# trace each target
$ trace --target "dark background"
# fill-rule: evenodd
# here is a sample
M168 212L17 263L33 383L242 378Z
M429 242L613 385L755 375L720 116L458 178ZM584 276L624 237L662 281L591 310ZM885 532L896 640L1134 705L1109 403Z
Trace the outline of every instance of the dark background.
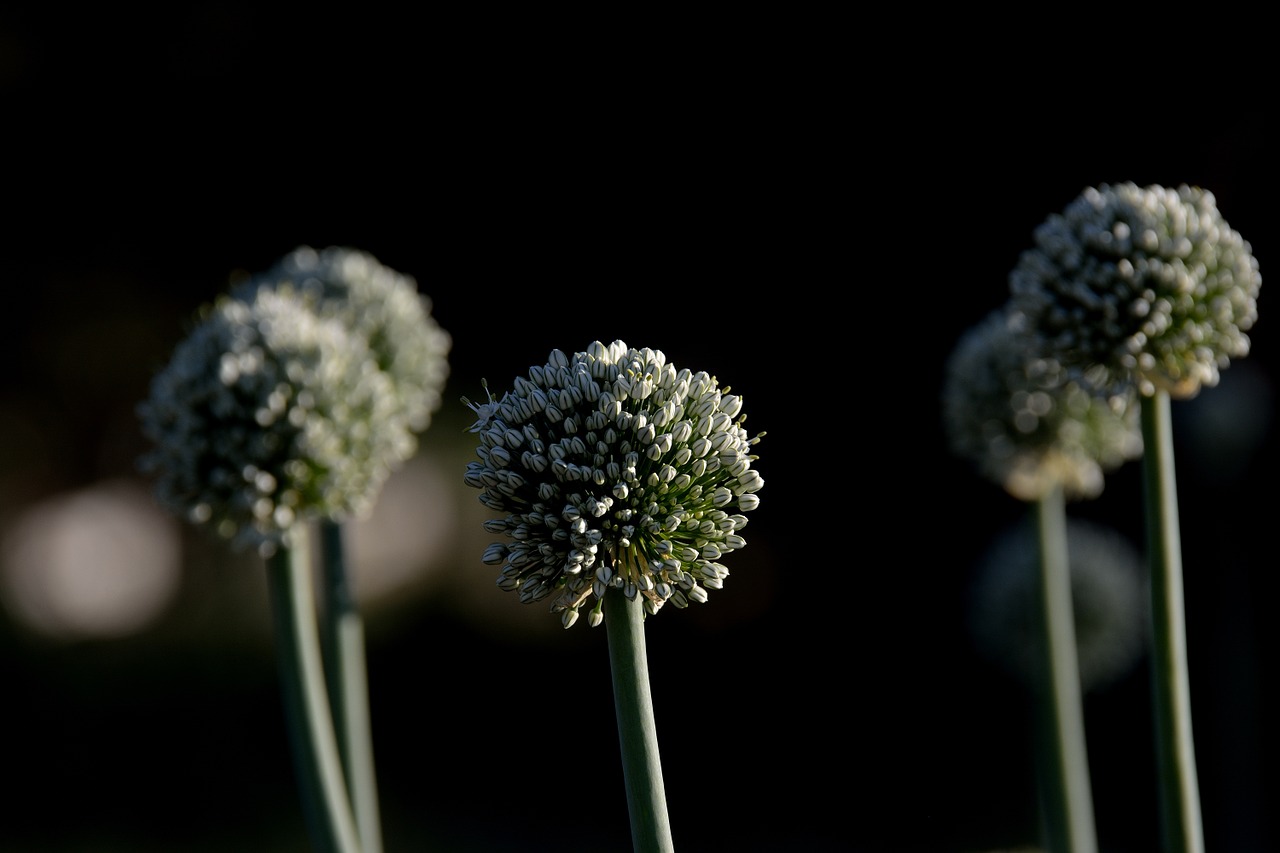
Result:
M0 522L14 524L30 506L105 481L137 478L132 464L144 447L133 412L197 306L301 244L355 246L416 279L454 343L445 404L422 445L467 505L432 581L371 607L366 617L375 744L387 850L622 851L630 848L604 635L581 624L569 632L492 586L473 496L458 488L470 451L462 396L479 399L481 377L499 391L556 347L572 353L597 339L662 349L677 366L710 372L743 396L766 484L726 586L701 607L663 611L646 632L672 829L681 851L984 851L1035 844L1037 827L1028 698L1021 685L975 652L965 619L975 567L993 538L1026 510L948 453L938 403L945 361L960 335L1006 299L1006 277L1039 222L1091 184L1123 182L1202 185L1252 246L1266 278L1275 249L1269 108L1233 67L1239 51L1208 47L1167 79L1152 56L1123 66L1099 43L1053 56L905 40L878 62L825 31L824 22L704 22L601 29L581 40L554 21L474 20L357 17L299 20L224 4L153 14L7 11L0 17L0 92L5 162L0 271L6 294L0 459ZM184 581L171 607L144 628L120 637L59 636L31 629L9 609L0 625L10 795L0 832L4 851L303 850L306 846L280 710L260 568L182 526ZM1194 401L1174 404L1193 710L1206 838L1211 851L1264 851L1276 844L1273 717L1277 663L1268 625L1274 596L1274 344L1264 287L1252 355ZM1104 851L1155 851L1158 828L1147 672L1144 666L1085 700L1099 839ZM1113 473L1101 498L1069 509L1141 541L1141 482L1134 462ZM1247 441L1212 417L1229 400L1264 435Z

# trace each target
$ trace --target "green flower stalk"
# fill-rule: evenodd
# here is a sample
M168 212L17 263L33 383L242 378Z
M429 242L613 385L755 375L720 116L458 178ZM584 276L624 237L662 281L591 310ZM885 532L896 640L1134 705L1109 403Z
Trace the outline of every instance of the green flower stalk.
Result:
M348 798L348 790L325 688L321 647L316 626L308 538L304 529L293 529L286 534L286 544L266 558L277 649L289 735L302 794L303 809L317 850L327 853L362 853L361 841Z
M338 749L364 853L378 853L382 848L380 819L373 751L365 652L364 629L349 576L342 524L324 519L320 524L320 548L322 575L320 602L320 634L329 704L338 741Z
M748 436L742 399L707 373L675 368L660 351L597 342L571 356L554 349L545 365L534 366L499 398L467 403L478 416L471 430L479 436L478 460L470 462L463 480L496 515L484 528L507 538L488 547L482 562L500 567L497 585L527 603L546 601L568 629L586 609L590 626L607 623L621 746L635 850L670 850L671 844L644 654L642 624L669 603L679 608L707 600L709 591L721 589L730 572L719 560L745 546L746 514L758 507L763 478L753 467L752 447L765 435Z
M1226 223L1211 192L1185 185L1172 189L1128 183L1088 188L1061 213L1052 215L1035 231L1035 247L1023 253L1010 278L1011 301L1068 369L1098 389L1130 385L1140 392L1148 560L1151 566L1153 646L1153 697L1165 846L1168 851L1200 851L1204 847L1191 721L1180 544L1170 418L1170 399L1187 399L1218 383L1221 369L1248 354L1261 278L1250 244Z
M1042 792L1048 848L1055 853L1093 853L1097 848L1084 727L1065 514L1065 499L1096 497L1103 488L1105 472L1140 453L1133 393L1118 390L1108 398L1096 394L1071 377L1059 362L1043 354L1043 341L1027 329L1022 316L1007 308L993 313L961 337L946 366L943 412L953 451L1015 497L1033 504L1039 572L1036 578L1037 625L1044 640L1039 646L1041 733Z

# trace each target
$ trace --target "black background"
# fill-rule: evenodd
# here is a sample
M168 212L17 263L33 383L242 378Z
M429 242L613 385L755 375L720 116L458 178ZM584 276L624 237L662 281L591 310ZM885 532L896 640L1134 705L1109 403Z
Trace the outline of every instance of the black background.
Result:
M1027 46L896 39L880 58L868 33L843 41L821 21L608 21L362 15L297 19L240 6L199 5L161 13L7 11L0 19L0 83L5 161L0 270L5 289L1 510L12 519L29 503L111 477L129 477L142 443L132 411L198 305L213 298L236 271L264 269L299 244L355 246L416 279L454 343L444 409L423 442L455 443L484 376L498 390L556 348L575 352L596 339L662 349L677 366L708 370L743 396L766 484L730 581L701 609L663 611L646 633L673 834L681 851L984 851L1038 840L1026 693L974 651L964 620L975 565L994 535L1026 510L948 453L938 403L945 361L960 334L1005 300L1007 274L1039 222L1091 184L1126 181L1205 186L1269 273L1275 216L1269 109L1225 45L1174 58L1092 41L1049 56ZM59 643L6 620L0 639L11 792L0 832L3 850L305 850L270 651L238 635L218 574L244 579L253 567L219 565L200 535L190 532L185 610L130 638ZM630 846L602 631L505 632L477 623L473 603L447 586L368 622L374 732L387 850L627 851ZM1208 849L1266 851L1273 843L1274 649L1272 638L1275 441L1245 448L1246 468L1222 477L1188 428L1177 431L1192 699ZM1148 676L1142 666L1085 704L1099 838L1107 852L1158 849ZM1113 473L1101 498L1070 509L1141 540L1141 486L1134 462ZM1264 287L1248 368L1268 389L1277 367ZM1234 365L1218 387L1174 408L1178 425L1232 391ZM1245 405L1273 431L1269 395ZM489 575L478 551L457 558L464 570ZM520 605L494 589L492 610Z

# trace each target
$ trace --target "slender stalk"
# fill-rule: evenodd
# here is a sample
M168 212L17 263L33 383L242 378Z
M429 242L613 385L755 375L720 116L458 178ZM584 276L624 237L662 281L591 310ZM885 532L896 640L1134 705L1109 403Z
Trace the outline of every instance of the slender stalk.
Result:
M1044 645L1043 683L1038 704L1042 730L1042 792L1050 853L1096 853L1097 844L1086 743L1069 562L1064 494L1060 484L1035 502L1035 513L1040 551L1040 599Z
M364 853L380 853L382 846L376 776L374 765L363 624L349 580L342 524L324 519L320 524L322 580L321 591L321 632L325 645L326 679L340 756Z
M316 849L322 853L359 853L360 847L348 801L325 688L323 668L315 614L315 603L306 531L294 530L286 545L267 560L278 659L289 734L306 817Z
M608 640L615 705L634 853L669 853L674 850L669 822L651 697L644 632L644 611L641 596L629 601L620 589L610 588L604 596L603 609Z
M1164 840L1166 853L1202 853L1204 848L1192 730L1180 542L1169 394L1161 389L1152 397L1142 400L1141 423L1144 444L1143 467L1147 549L1151 579L1153 634L1153 702Z

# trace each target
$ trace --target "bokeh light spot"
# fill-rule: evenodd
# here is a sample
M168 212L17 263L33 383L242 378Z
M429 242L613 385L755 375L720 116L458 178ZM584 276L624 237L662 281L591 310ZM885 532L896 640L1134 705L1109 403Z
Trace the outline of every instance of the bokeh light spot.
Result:
M113 480L45 500L26 509L6 529L0 542L0 595L12 615L27 628L57 639L100 639L124 636L140 631L162 614L176 595L181 579L181 544L176 523L157 506L144 486L125 480Z

